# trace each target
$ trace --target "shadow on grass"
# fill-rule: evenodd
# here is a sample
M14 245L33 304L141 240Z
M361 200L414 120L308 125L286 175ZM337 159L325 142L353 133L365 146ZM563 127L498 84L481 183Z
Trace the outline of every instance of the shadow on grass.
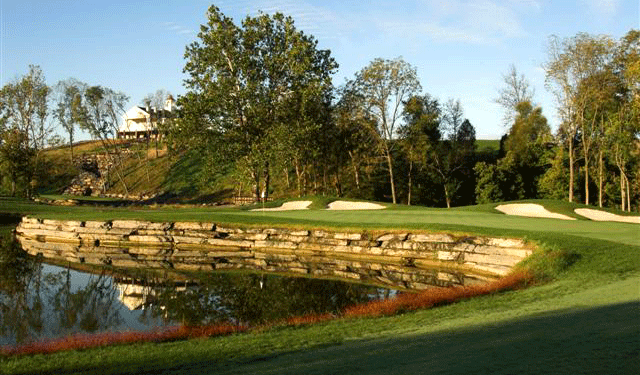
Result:
M381 339L348 341L337 345L312 348L308 350L276 353L262 357L228 359L237 353L221 353L214 351L201 351L198 357L165 359L157 358L150 363L122 363L116 368L86 367L68 371L54 371L58 374L91 373L98 371L103 374L130 373L153 374L197 374L208 373L241 374L249 373L264 374L324 374L328 373L407 374L411 373L452 374L486 373L499 374L640 374L640 301L587 309L572 309L525 319L455 331Z

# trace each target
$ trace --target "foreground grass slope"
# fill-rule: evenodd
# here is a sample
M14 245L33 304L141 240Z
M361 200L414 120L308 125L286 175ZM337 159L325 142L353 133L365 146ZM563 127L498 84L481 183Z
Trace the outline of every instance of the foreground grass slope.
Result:
M28 212L45 217L110 219L128 217L155 220L192 220L252 224L354 228L444 230L472 233L525 237L542 245L545 256L530 261L530 266L548 279L527 289L467 300L448 306L387 317L333 321L311 326L273 328L265 331L224 337L159 344L124 345L83 351L0 359L0 373L13 373L164 373L187 374L216 373L443 373L568 373L631 374L640 372L640 234L637 224L601 223L584 220L568 221L511 217L497 213L485 206L453 210L395 207L373 212L333 212L321 210L258 213L233 209L103 209L99 211L89 207L56 208L16 202L0 201L0 212ZM565 210L572 210L572 205L554 203Z

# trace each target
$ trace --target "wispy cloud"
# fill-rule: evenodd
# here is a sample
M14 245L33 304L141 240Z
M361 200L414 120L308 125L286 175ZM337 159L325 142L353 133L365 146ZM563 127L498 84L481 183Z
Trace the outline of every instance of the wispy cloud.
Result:
M191 34L195 34L195 32L191 29L182 26L174 22L170 21L168 22L163 22L162 25L167 31L175 33L181 35Z
M415 0L397 7L390 7L388 2L375 0L365 5L352 7L349 11L343 10L339 13L332 10L330 3L287 0L221 0L216 3L225 14L243 18L246 14L255 15L260 11L267 13L281 12L294 18L297 28L315 36L319 40L339 40L355 34L401 37L405 40L407 35L419 35L438 42L462 42L472 44L497 44L507 39L520 37L526 35L519 19L519 12L528 12L532 9L537 11L542 6L539 0L508 0L499 2L495 0L453 0L447 1L425 0Z
M590 13L605 21L610 21L614 19L618 11L620 4L620 0L581 0L586 6Z
M508 1L511 5L520 7L533 9L537 11L541 10L542 9L542 5L541 1L537 0L508 0Z
M421 11L409 16L405 14L401 19L390 19L386 17L378 18L378 25L381 30L388 33L409 35L416 33L437 42L462 42L472 44L497 44L506 39L520 37L526 35L515 11L507 6L489 0L471 1L464 1L456 0L444 2L423 0Z
M222 12L228 15L234 14L244 18L245 15L257 15L259 11L269 14L279 12L292 17L294 20L297 28L304 31L305 33L314 35L318 40L337 39L345 36L347 31L345 28L346 24L343 20L343 16L331 11L328 7L319 5L313 5L306 1L282 0L238 0L234 1L219 1L218 6ZM236 19L237 23L242 19Z

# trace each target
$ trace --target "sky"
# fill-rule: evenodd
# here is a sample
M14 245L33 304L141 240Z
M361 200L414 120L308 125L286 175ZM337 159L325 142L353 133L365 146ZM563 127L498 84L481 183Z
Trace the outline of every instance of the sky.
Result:
M248 15L279 12L292 16L297 28L316 37L320 49L329 49L340 67L333 79L335 85L341 85L376 58L394 59L399 56L417 69L423 92L436 97L443 102L451 98L460 100L466 117L475 126L477 139L498 139L508 130L502 123L503 109L493 102L503 84L502 77L513 63L535 89L534 101L541 106L553 129L557 126L556 103L544 84L548 42L551 35L566 38L584 32L595 35L606 34L617 40L630 30L640 28L640 0L472 0L437 1L433 0L370 1L334 0L219 0L129 1L23 0L0 0L0 86L13 81L27 73L29 65L40 65L49 86L71 77L92 85L104 85L130 96L129 106L138 105L147 94L163 89L177 96L185 93L183 68L185 47L198 39L199 26L206 23L206 10L213 4L238 24Z

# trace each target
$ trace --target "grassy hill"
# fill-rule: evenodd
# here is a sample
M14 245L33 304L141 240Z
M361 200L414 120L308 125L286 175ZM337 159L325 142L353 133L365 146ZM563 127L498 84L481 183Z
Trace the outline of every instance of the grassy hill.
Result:
M166 145L158 145L157 149L153 141L148 144L129 141L122 141L120 145L122 149L131 151L122 166L122 176L131 196L162 194L165 200L176 202L189 202L194 203L213 202L230 196L237 183L232 177L222 179L214 184L208 179L203 167L204 163L203 155L193 152L172 156L167 150ZM55 198L63 198L58 195L68 186L79 171L71 162L70 148L64 146L47 150L43 153L47 172L40 184L40 193ZM85 141L74 145L74 154L76 158L80 156L104 153L103 145L97 141ZM478 154L493 155L498 153L500 140L476 140ZM111 174L108 194L125 194L124 186L116 175ZM279 185L280 196L289 195L285 188ZM296 195L292 190L290 195Z
M177 156L168 155L166 145L159 145L157 149L153 141L148 144L129 141L124 141L119 145L127 154L121 167L122 178L131 196L163 194L172 197L188 200L216 192L216 188L210 188L199 182L202 162L200 155L193 153ZM47 150L42 154L50 172L48 178L41 183L40 193L57 198L73 179L80 171L77 166L71 163L71 156L70 149L66 146ZM85 141L74 146L74 156L76 161L84 155L104 154L104 149L99 141ZM109 179L109 187L106 194L124 194L126 189L116 174L112 172Z

